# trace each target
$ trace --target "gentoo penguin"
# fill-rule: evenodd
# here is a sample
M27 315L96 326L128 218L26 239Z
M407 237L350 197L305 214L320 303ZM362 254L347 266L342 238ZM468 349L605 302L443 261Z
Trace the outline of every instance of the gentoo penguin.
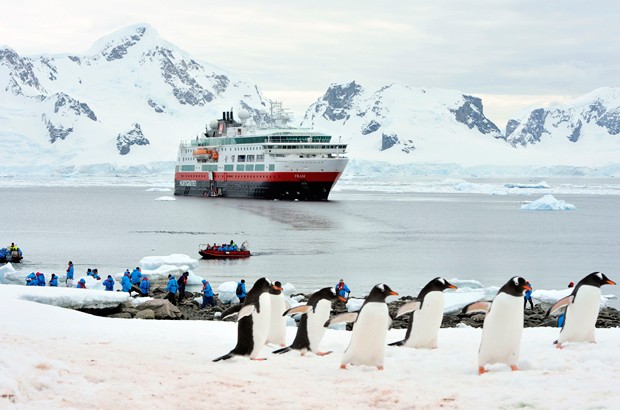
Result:
M520 346L524 320L523 291L531 289L524 278L515 276L508 281L499 291L492 302L476 302L465 307L464 312L469 313L483 312L487 314L484 320L482 335L478 358L478 370L480 375L487 371L484 366L488 364L501 363L509 365L513 371L519 370L517 364L519 358Z
M433 349L437 348L437 335L443 318L444 310L444 298L443 291L448 288L455 289L457 287L451 284L443 278L437 277L424 286L416 298L400 307L396 315L398 317L410 312L408 327L404 340L390 344L390 346L399 346L403 345L408 347Z
M283 294L282 293L283 290L280 281L275 281L273 286L269 288L269 294L271 309L270 328L268 337L266 343L272 343L281 346L285 346L286 340L286 318L283 314L289 306L288 306Z
M605 276L602 272L593 272L582 279L574 288L571 294L555 303L547 312L546 317L562 308L566 308L566 313L564 322L558 338L556 342L556 347L561 348L563 343L568 342L595 342L595 326L600 307L601 291L601 286L607 284L613 285L617 284Z
M301 355L305 355L306 351L311 351L315 354L321 356L331 353L332 352L320 352L319 345L326 330L324 326L330 315L332 302L337 298L346 303L346 299L340 296L336 296L336 292L334 287L327 287L318 291L311 295L306 305L301 305L287 310L283 315L303 314L300 320L295 338L293 342L290 346L274 351L273 354L280 354L288 352L292 349L301 351Z
M378 284L373 288L358 312L344 313L337 316L326 322L324 326L327 327L332 324L342 322L354 322L350 343L341 360L340 369L346 369L347 364L376 366L379 370L383 370L386 336L392 321L390 317L386 302L386 298L391 295L399 295L388 286L384 284Z
M259 278L248 293L243 304L229 309L222 314L222 319L238 311L238 319L237 317L238 328L237 343L234 349L227 354L212 360L215 362L228 359L236 355L241 356L248 356L253 360L261 360L256 358L266 341L268 336L271 316L270 308L269 291L272 283L266 278Z

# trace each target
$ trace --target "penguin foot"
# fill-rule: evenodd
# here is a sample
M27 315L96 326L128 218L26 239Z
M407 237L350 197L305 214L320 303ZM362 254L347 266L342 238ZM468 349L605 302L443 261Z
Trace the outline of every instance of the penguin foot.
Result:
M518 366L516 365L511 365L510 367L512 371L518 371L520 370Z
M377 366L377 368L379 371L383 371L384 370L384 366L380 365L382 366Z
M556 343L555 346L556 348L561 350L562 348L563 350L563 347L561 343Z
M320 356L324 356L328 355L332 353L332 351L329 351L325 352L317 352L317 355Z
M347 369L347 365L345 364L340 364L340 369L345 370Z
M479 376L480 375L481 375L487 372L489 372L482 366L481 365L478 369Z

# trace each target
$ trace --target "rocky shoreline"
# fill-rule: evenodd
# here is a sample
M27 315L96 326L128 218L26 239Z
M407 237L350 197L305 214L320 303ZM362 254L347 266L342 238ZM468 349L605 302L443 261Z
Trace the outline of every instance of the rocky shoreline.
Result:
M199 309L199 304L193 298L202 298L200 293L185 292L187 296L184 301L175 306L163 298L166 293L163 289L158 287L152 292L154 298L136 306L130 303L124 303L115 308L107 309L81 309L81 311L99 316L130 319L183 320L218 320L219 314L232 305L224 304L216 297L216 305L212 307L208 306L204 309ZM545 313L549 306L544 306L538 304L532 309L525 309L524 327L557 327L557 318L553 317L545 318ZM462 313L444 314L441 328L452 328L466 325L475 328L483 326L484 314L467 315ZM596 324L596 328L611 328L620 327L620 311L610 307L601 309ZM390 314L393 318L399 307L411 300L411 297L403 297L388 303ZM392 328L399 329L406 329L408 325L408 314L393 320ZM347 311L344 302L334 302L332 309L332 315L336 315ZM308 295L296 294L295 297L303 297L300 302L305 303L308 299ZM235 321L235 316L225 319L225 321ZM349 323L348 328L352 328Z

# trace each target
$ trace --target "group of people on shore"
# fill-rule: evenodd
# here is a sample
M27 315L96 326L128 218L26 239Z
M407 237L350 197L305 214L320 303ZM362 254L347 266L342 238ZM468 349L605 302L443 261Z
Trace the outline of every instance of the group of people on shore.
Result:
M527 281L526 283L529 287L529 289L525 291L524 298L524 310L526 309L528 302L530 305L530 309L533 310L534 308L532 297L532 291L533 293L531 282ZM566 312L564 310L558 317L557 326L561 328L564 324L565 316ZM574 282L572 281L568 283L568 288L574 288Z

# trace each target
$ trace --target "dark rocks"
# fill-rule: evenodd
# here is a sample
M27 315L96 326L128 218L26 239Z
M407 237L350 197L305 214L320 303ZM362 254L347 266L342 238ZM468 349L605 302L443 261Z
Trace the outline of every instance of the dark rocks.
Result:
M126 155L131 151L131 146L136 145L149 145L150 142L144 135L139 124L135 123L132 125L132 129L124 134L118 134L116 141L116 145L120 155Z
M499 129L494 123L484 116L482 102L480 98L475 97L468 95L463 95L464 101L462 105L457 110L450 110L455 116L456 121L466 125L471 129L475 128L483 134L490 134L495 138L505 138Z

